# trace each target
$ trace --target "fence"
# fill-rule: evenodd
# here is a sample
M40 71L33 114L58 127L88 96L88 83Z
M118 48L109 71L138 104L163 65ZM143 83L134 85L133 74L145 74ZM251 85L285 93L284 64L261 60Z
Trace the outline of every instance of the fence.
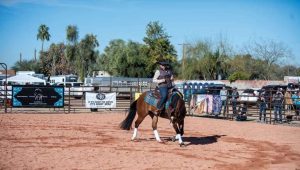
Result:
M153 87L149 86L146 87L142 86L87 86L81 88L81 90L75 90L70 87L65 87L64 108L15 108L11 106L11 88L8 88L7 94L9 94L6 107L4 104L5 102L5 90L0 90L0 111L4 113L7 109L7 113L26 113L30 112L37 113L83 113L95 111L95 109L90 109L85 107L85 92L101 92L103 93L116 92L117 96L117 108L97 109L99 111L103 110L116 111L126 111L129 107L130 103L134 101L135 93L141 93L149 90L153 90ZM183 87L179 87L179 90L190 97L185 96L186 106L188 111L188 115L193 116L216 116L224 118L232 119L239 113L234 113L234 106L231 99L232 97L231 90L224 90L219 88L213 89L206 89L200 93L194 93L186 94ZM240 112L239 108L242 109L242 104L246 109L246 114L248 118L255 119L259 119L259 109L258 94L252 95L244 93L245 89L238 89L240 94L236 104L237 112ZM283 118L288 121L293 120L299 120L299 107L293 104L287 104L286 100L293 99L285 97L283 101L281 109ZM199 95L202 97L206 97L205 100L209 99L213 101L211 97L215 96L219 98L222 103L217 106L221 108L217 113L212 110L208 109L209 104L206 104L200 112L201 102L196 100ZM268 100L266 100L267 107L266 110L266 123L270 123L274 122L274 112L273 95L274 91L270 91L270 95L267 96Z

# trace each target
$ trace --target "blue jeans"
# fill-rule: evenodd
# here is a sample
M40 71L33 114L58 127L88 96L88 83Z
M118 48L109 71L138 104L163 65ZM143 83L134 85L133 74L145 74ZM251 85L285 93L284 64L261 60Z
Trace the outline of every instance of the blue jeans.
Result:
M161 96L160 101L160 103L158 105L158 109L163 109L164 103L166 102L168 93L168 87L159 87L159 91Z
M261 104L260 102L259 109L260 109L259 112L259 120L261 120L262 116L263 113L264 117L265 118L263 118L265 122L266 120L266 103L262 102Z
M237 105L237 101L236 100L232 100L232 106L233 114L237 114L237 108L236 110Z
M278 121L278 113L279 115L279 121L282 121L282 106L280 105L275 105L274 107L274 111L275 121Z

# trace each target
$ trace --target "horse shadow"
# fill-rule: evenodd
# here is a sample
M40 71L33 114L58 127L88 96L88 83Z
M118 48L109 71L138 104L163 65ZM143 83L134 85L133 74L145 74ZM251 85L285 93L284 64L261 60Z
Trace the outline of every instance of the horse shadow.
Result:
M224 136L227 136L225 135L210 135L212 136L196 137L182 137L182 139L185 144L185 146L194 145L205 145L214 143L218 142L218 139ZM176 137L174 136L172 137L161 137L162 140L168 142L172 141L175 142L174 138ZM155 140L155 138L150 138L148 139L138 139L141 140Z
M223 136L227 136L225 135L210 135L212 136L196 137L183 137L183 140L185 144L186 142L186 146L193 145L205 145L215 143L219 140L218 139L222 137Z

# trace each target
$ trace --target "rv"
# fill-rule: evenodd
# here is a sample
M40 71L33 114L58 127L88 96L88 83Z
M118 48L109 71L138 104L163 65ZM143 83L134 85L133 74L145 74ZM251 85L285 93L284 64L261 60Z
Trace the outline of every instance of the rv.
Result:
M73 82L77 82L78 80L78 76L74 75L58 75L56 76L50 76L50 82L48 82L52 85L54 84L63 83L65 87L66 83Z
M78 81L78 76L74 75L58 75L56 76L50 76L50 84L53 85L64 86L65 88L65 95L70 96L68 95L75 97L73 98L79 99L83 97L87 91L92 91L93 89L89 87L83 87L83 83L79 82Z

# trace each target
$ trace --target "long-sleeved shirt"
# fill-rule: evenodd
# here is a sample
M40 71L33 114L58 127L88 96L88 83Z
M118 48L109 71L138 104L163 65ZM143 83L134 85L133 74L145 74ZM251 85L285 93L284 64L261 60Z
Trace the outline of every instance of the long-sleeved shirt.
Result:
M153 80L154 83L159 83L157 84L165 82L165 79L158 79L160 75L160 71L158 70L157 69L154 75Z
M153 81L154 83L158 83L158 86L161 87L166 87L170 88L174 86L173 81L173 75L171 71L167 70L156 70L155 75L154 73Z

